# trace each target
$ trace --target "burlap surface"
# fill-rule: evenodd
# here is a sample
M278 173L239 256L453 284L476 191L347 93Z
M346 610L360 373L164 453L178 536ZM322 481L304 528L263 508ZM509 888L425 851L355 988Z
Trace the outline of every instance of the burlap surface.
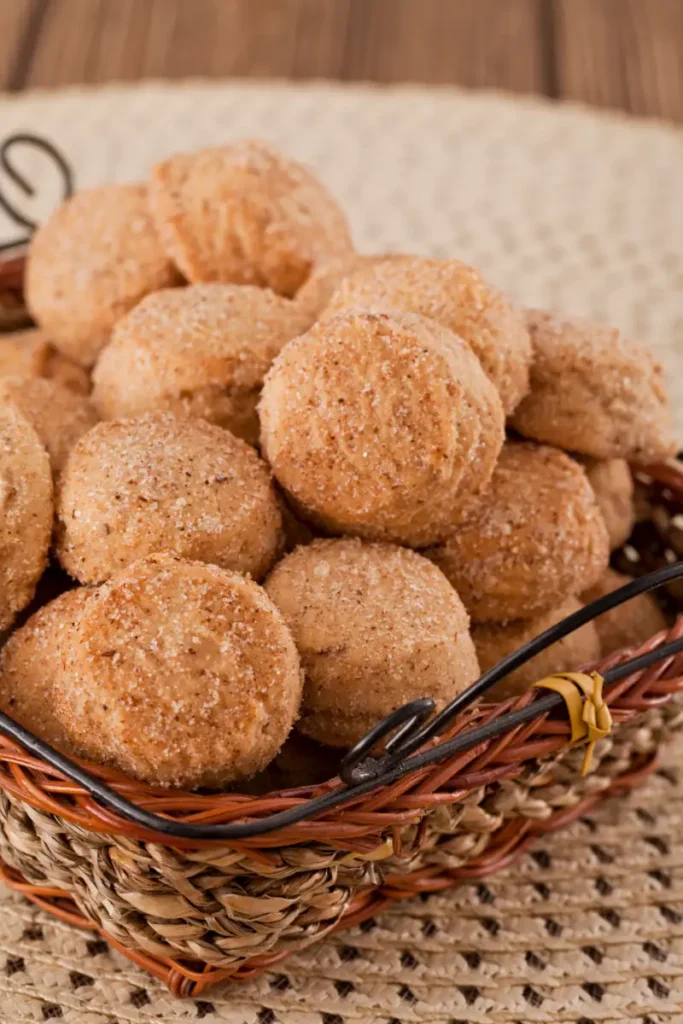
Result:
M523 300L607 319L649 340L667 364L679 431L683 439L683 131L669 126L535 101L439 90L230 83L117 88L0 98L0 138L13 131L40 131L63 149L75 168L78 186L140 177L153 159L176 150L248 135L265 137L317 168L349 211L359 247L457 255L482 267L491 279ZM58 1019L74 1024L150 1023L205 1019L216 1024L357 1024L563 1022L683 1023L683 794L673 750L666 769L630 798L609 806L540 845L517 866L482 884L399 906L378 919L292 958L255 982L210 993L203 1000L179 1002L96 939L52 920L14 895L0 895L0 1021L10 1024ZM19 195L0 169L0 186L27 210L45 211L55 199L58 181L39 156L15 155L39 191L35 201ZM16 232L0 211L0 242Z

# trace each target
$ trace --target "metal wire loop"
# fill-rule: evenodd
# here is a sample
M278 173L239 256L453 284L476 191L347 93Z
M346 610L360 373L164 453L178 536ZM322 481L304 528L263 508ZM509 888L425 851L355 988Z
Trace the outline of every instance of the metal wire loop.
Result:
M72 169L63 155L50 141L30 133L17 133L7 137L0 145L0 168L21 192L28 197L36 196L35 186L13 165L10 154L15 146L28 146L40 150L54 163L62 178L62 198L66 199L73 194L74 182ZM0 186L0 207L16 225L27 229L28 235L0 244L0 252L12 249L27 243L37 224L14 204Z

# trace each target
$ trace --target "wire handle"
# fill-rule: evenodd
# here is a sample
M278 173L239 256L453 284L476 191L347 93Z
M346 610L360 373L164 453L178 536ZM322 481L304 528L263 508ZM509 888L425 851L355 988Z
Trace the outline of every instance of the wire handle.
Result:
M379 723L346 756L342 785L287 809L257 820L210 825L176 820L149 811L118 793L86 768L57 751L6 715L0 713L0 732L77 784L104 807L148 831L151 839L159 835L193 841L202 840L236 841L258 837L315 817L351 802L381 786L393 783L412 771L449 758L554 710L564 703L559 693L535 696L525 707L502 714L480 726L464 731L449 739L412 754L410 750L416 738L432 731L435 721L442 730L462 708L468 706L508 672L522 664L556 640L608 610L635 596L683 577L683 562L665 567L630 583L572 615L536 638L488 672L464 692L427 726L423 727L424 717L428 712L428 700L412 702ZM607 687L628 676L683 653L682 637L606 670L603 677ZM380 758L368 756L372 738L382 738L403 721L395 740L402 734L406 738Z
M70 197L74 190L74 181L72 169L62 153L49 141L39 136L28 133L17 133L7 137L0 145L0 168L21 192L28 197L36 196L36 188L13 163L11 157L12 150L18 146L28 146L38 150L47 155L57 169L62 179L62 200ZM0 186L0 207L17 226L27 229L28 235L0 244L0 252L20 247L28 242L32 233L38 225L11 201Z

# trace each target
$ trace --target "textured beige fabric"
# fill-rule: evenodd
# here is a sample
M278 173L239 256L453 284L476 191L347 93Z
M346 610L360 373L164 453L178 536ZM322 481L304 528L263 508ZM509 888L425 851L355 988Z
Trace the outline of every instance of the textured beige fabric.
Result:
M468 259L523 301L605 318L650 340L666 361L683 440L683 202L683 129L541 102L442 90L229 83L124 87L0 98L0 133L26 129L46 134L69 154L80 186L141 176L152 161L172 152L240 136L263 136L316 167L349 210L358 246L365 250L404 249ZM541 1024L677 1023L683 1019L683 775L675 765L683 756L682 745L667 754L667 767L636 793L597 812L537 846L511 869L484 882L396 907L377 919L291 958L253 983L210 991L202 1000L178 1001L94 937L52 920L13 894L0 894L0 1023L15 1024L61 1019L71 1024L150 1024L203 1019L214 1024ZM17 150L15 159L41 189L34 211L43 213L56 198L58 183L42 158ZM0 212L0 241L15 232ZM0 170L0 187L13 191Z
M679 185L683 175L683 128L535 100L439 89L232 82L153 84L0 97L0 134L30 130L42 132L63 149L75 168L80 187L141 177L152 162L173 152L244 136L265 137L318 171L349 212L357 245L364 250L404 249L437 255L452 254L480 266L495 284L511 291L523 302L603 318L648 340L667 361L683 439L683 374L675 380L676 352L683 359L683 204ZM59 180L43 156L16 151L15 159L41 187L36 202L27 201L0 171L0 184L25 210L39 214L57 199ZM0 210L0 240L14 234Z

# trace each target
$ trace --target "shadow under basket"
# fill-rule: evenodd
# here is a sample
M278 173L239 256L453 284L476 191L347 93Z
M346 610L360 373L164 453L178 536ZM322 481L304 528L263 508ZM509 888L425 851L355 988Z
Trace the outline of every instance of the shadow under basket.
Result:
M539 835L565 825L602 799L634 787L654 768L662 743L683 725L678 695L683 687L683 619L637 649L621 650L592 668L609 678L604 697L612 715L613 730L595 744L590 772L582 775L585 747L574 745L565 705L536 690L498 704L469 704L415 752L415 745L380 778L368 771L370 742L339 777L320 784L255 796L235 793L195 794L155 789L107 769L61 759L27 733L0 720L0 873L5 883L64 921L99 932L108 943L165 983L178 996L198 995L216 981L248 979L333 930L360 923L395 900L438 891L463 881L479 879L506 866ZM675 517L683 511L683 467L671 463L637 475L651 518L639 524L629 545L615 556L618 567L637 576L656 569L669 581L666 598L673 620L681 606L683 584L671 572L682 543ZM235 838L181 835L177 826L230 826L238 822L243 831ZM673 643L667 656L644 658L626 675L614 667ZM402 735L409 740L426 717L403 715ZM19 296L21 260L8 265L6 281ZM146 824L152 811L172 832ZM96 795L99 784L105 783L111 799ZM476 728L476 744L466 741ZM125 809L137 806L137 819Z

